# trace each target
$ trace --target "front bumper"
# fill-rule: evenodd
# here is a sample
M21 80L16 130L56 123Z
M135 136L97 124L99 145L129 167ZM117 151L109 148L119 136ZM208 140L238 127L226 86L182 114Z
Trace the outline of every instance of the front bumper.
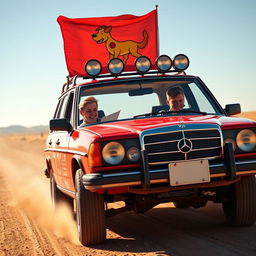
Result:
M130 186L143 185L143 172L139 170L134 170L130 171L124 171L117 173L97 173L87 174L83 176L83 184L85 188L91 190L91 189L110 188L115 187ZM226 177L228 180L233 179L237 176L241 175L256 174L256 159L251 160L239 160L235 161L236 172L232 174L230 173L230 169L228 169L224 162L222 163L209 164L210 174L211 179L221 177ZM169 183L169 172L168 168L161 168L148 171L150 184L165 183Z
M147 162L147 155L144 151L142 155L143 159L144 170L123 170L119 172L111 173L110 172L85 174L82 179L83 184L87 190L92 190L106 188L120 187L129 186L141 186L145 189L149 189L152 184L161 184L166 183L170 184L169 177L169 171L168 167L164 167L157 169L149 169ZM232 143L227 143L224 147L224 159L222 162L214 163L209 163L210 177L211 181L216 178L224 177L227 182L234 180L239 176L244 175L251 175L256 174L256 160L254 157L253 159L235 160L233 150Z

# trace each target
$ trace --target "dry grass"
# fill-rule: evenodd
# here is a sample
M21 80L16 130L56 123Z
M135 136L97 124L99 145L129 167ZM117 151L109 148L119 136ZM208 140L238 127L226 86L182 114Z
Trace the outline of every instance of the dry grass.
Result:
M35 152L42 154L40 155L44 155L44 150L46 142L46 139L48 135L48 133L40 134L42 133L16 133L14 134L0 134L0 139L2 138L8 140L11 145L15 148L18 148L25 151L32 151L30 152L37 151Z

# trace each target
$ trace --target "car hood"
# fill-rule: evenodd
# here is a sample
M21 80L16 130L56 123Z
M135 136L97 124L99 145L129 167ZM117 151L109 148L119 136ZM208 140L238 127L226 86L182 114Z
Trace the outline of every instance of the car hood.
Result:
M201 124L199 123L208 124L216 124L220 126L222 130L234 129L239 128L249 128L256 127L256 122L248 119L235 117L231 117L211 115L190 115L188 116L174 116L156 117L127 120L111 122L101 123L84 127L87 131L90 131L99 136L103 139L111 139L111 137L118 138L122 138L137 137L139 133L145 130L150 129L167 126L177 125L184 124Z

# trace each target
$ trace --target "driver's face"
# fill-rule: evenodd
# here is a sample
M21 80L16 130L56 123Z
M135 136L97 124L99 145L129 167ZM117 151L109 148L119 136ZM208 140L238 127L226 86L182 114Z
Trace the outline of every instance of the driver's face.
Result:
M80 113L83 117L86 124L89 124L97 122L98 114L98 107L97 103L93 102L91 103L89 103L85 105L83 109L80 110Z
M179 111L183 109L184 105L184 95L182 94L178 94L177 96L173 98L169 96L167 96L167 100L166 101L172 111Z

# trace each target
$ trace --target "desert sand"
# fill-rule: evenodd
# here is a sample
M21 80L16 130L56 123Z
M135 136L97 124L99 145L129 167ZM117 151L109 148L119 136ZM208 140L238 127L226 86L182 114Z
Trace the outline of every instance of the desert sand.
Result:
M241 114L239 114L235 116L240 117L247 118L252 120L256 120L256 111L250 111L246 112L242 112Z
M45 163L43 151L46 135L34 134L21 134L19 135L0 135L0 142L0 256L63 255L152 255L209 255L248 255L256 255L256 225L248 228L234 228L226 226L221 205L209 203L205 208L195 209L177 209L170 203L162 204L143 214L136 214L128 212L107 219L107 241L103 244L88 247L84 247L78 242L75 222L71 214L65 206L61 206L57 211L53 210L50 200L49 180L43 174ZM256 112L248 113L242 116L249 116L256 121Z

